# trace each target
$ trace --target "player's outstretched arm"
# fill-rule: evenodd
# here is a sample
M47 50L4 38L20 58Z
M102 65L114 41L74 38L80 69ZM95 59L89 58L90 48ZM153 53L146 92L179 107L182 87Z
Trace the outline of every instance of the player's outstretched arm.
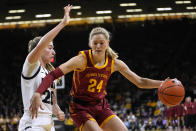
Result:
M50 73L46 75L40 85L36 91L37 92L41 94L43 94L45 91L46 90L50 87L54 80L57 79L62 76L74 70L75 69L82 69L84 65L85 62L84 57L82 54L77 56L71 58L71 59L66 62L62 64L54 70L50 72Z
M74 57L69 60L58 67L53 71L52 71L44 77L43 81L42 82L34 94L31 101L30 109L29 109L31 113L32 118L36 117L38 112L39 107L41 107L41 96L45 90L46 90L50 87L54 80L74 70L75 69L83 69L85 65L85 59L83 55L81 54L79 55Z
M71 5L66 5L68 6L64 7L64 16L62 20L59 24L46 34L42 37L37 46L32 50L28 56L28 59L29 63L33 63L32 64L37 62L39 59L43 51L48 45L56 36L65 26L69 24L70 18L69 14L72 7Z
M158 80L154 80L146 78L141 77L136 74L137 73L132 72L126 64L122 61L118 59L115 59L114 64L114 71L118 71L131 82L137 86L137 87L141 88L150 89L155 88L159 88L161 84L163 81Z

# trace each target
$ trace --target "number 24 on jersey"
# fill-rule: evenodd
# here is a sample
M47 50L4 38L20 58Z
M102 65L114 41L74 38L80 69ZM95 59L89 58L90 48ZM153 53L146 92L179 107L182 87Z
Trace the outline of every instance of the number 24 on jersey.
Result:
M98 83L96 79L90 79L89 81L90 85L88 87L88 91L91 92L95 92L96 91L98 93L101 91L103 83L103 80L102 80Z

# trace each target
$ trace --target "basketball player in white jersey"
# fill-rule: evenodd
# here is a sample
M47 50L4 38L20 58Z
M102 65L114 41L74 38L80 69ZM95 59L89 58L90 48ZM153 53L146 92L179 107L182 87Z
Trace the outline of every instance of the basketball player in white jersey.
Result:
M59 107L56 100L56 94L54 82L53 84L49 89L44 92L44 94L41 98L41 105L38 111L38 115L33 119L31 118L33 118L30 113L30 107L31 99L34 93L41 83L42 80L48 72L53 70L54 68L50 63L53 58L54 58L55 54L53 43L52 41L61 30L69 23L70 19L69 13L71 9L72 5L67 5L65 8L64 17L60 23L50 31L42 37L35 37L33 40L29 41L28 49L29 53L24 63L22 71L21 80L22 100L23 98L24 113L20 121L19 126L19 131L55 131L54 124L52 117L52 114L55 114L57 116L58 120L63 121L65 117L64 113Z

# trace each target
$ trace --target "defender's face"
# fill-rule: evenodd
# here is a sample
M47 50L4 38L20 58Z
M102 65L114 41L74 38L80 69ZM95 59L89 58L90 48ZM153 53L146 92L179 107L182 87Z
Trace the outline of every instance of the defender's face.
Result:
M105 52L109 45L109 40L107 40L105 36L102 34L96 34L98 35L94 35L91 40L90 43L90 47L91 47L93 52L96 54L100 54L105 53Z
M54 50L53 42L50 42L50 43L44 50L41 57L44 63L46 64L51 62L55 55L56 54Z

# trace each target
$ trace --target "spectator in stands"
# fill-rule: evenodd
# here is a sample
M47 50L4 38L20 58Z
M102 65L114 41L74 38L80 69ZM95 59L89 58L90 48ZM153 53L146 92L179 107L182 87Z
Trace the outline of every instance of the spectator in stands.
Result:
M156 126L154 124L152 117L149 117L147 121L145 129L148 130L155 130Z
M5 118L4 121L5 119L6 130L12 130L11 121L8 115L7 114Z
M17 130L18 128L19 121L20 119L18 115L16 114L15 113L11 120L11 123L13 130Z
M130 129L131 125L131 124L127 118L125 117L123 118L122 119L123 122L127 128L128 129Z
M142 119L143 118L147 118L148 116L148 114L143 105L142 107L141 105L140 110Z
M166 121L166 128L170 127L168 126L172 127L173 111L173 108L168 106L167 105L164 111L164 113Z
M130 124L130 128L131 130L135 130L137 127L137 119L135 115L131 112L128 114L128 120Z
M0 114L0 130L3 130L3 125L5 124L4 119L2 114Z
M153 117L154 116L153 107L149 107L148 112L148 116Z
M178 128L180 128L184 127L184 117L185 113L184 108L184 104L182 103L180 104L175 106L174 109L174 115L176 119L177 117L177 124Z
M139 109L136 109L136 110L135 114L137 118L141 118L141 113Z
M161 116L158 116L157 120L156 121L156 129L161 130L159 129L164 129L163 121Z
M185 98L184 107L185 113L184 120L185 124L184 122L185 126L185 128L189 130L190 129L191 131L193 127L193 123L195 122L193 119L193 110L194 106L192 102L191 101L191 97L189 96Z
M138 125L137 126L140 131L145 131L146 125L146 124L143 118L139 118L138 121Z

